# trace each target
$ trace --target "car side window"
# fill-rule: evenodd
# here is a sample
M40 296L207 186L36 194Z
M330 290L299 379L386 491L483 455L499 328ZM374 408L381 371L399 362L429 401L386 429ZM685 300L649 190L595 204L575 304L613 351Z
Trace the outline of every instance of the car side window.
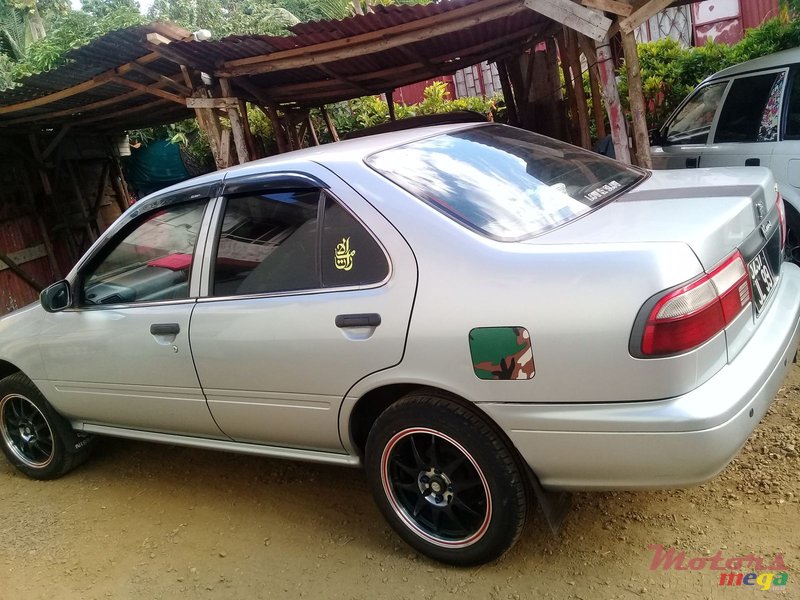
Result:
M317 219L320 195L318 190L280 191L266 193L251 193L228 197L215 259L213 294L219 296L300 290L319 287L316 253L317 239Z
M794 76L789 98L786 122L785 135L788 138L796 139L800 138L800 70L794 74Z
M189 283L195 248L207 201L202 201L166 207L148 214L129 228L116 242L112 242L100 261L90 268L82 277L81 300L84 305L96 305L161 301L184 299L189 297Z
M777 141L778 133L780 100L785 80L785 71L739 78L733 81L720 115L714 139L714 143L743 142L758 142Z
M248 193L227 198L214 264L213 296L227 296L298 291L369 284L382 281L389 272L388 261L380 246L362 224L334 199L319 190Z
M383 250L374 238L356 219L331 197L326 196L322 236L322 279L324 287L336 287L366 285L382 281L389 274L389 265Z
M705 86L697 90L694 94L681 109L669 125L665 136L666 142L670 144L704 144L708 141L708 137L713 120L728 82L724 81Z

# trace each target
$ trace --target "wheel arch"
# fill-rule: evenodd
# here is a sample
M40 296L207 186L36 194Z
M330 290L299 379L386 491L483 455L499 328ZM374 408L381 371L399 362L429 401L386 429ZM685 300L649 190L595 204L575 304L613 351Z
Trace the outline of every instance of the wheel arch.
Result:
M7 361L0 359L0 380L1 380L9 376L22 371L15 365Z
M412 391L427 391L445 395L454 402L478 414L504 438L509 447L522 460L521 456L510 438L502 428L477 404L452 391L435 386L417 383L395 383L382 385L363 394L355 403L347 416L347 427L343 433L349 434L349 443L353 451L363 458L369 433L377 418L390 406Z

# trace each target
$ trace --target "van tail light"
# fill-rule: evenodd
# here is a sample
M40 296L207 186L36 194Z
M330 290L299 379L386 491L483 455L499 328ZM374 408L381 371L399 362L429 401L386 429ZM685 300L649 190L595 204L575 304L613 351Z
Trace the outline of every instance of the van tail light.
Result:
M669 292L659 299L647 318L642 339L641 354L647 357L665 356L688 351L706 342L730 324L751 303L752 295L745 262L740 252L736 251L719 266L709 273L675 290Z
M781 250L783 250L785 246L787 239L787 222L785 210L784 202L779 192L777 194L776 203L780 223L781 237Z

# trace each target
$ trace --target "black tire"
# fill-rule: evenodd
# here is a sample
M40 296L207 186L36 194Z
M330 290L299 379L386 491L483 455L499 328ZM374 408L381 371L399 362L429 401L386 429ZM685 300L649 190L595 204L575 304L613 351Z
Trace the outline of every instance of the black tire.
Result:
M478 412L435 390L421 390L409 394L385 410L377 419L368 436L365 463L370 487L380 510L402 539L421 553L441 562L461 566L479 565L496 559L513 546L521 534L527 517L527 487L523 467L517 455L501 432Z
M787 237L785 249L786 260L794 263L800 265L800 217L796 211L784 200L786 206L787 228Z
M67 450L72 430L69 423L53 409L33 383L20 372L0 380L0 445L9 462L20 471L31 478L42 480L54 479L62 476L83 462L88 457L92 446L91 439L87 438L81 442L81 447L71 452Z

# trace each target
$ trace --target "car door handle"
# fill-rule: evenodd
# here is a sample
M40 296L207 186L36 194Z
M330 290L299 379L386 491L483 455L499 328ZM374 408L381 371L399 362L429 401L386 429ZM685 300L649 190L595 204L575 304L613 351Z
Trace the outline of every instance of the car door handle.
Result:
M686 161L686 168L697 168L699 163L699 162L698 158L687 158Z
M760 166L760 159L758 158L749 158L745 160L745 166Z
M345 314L337 315L335 319L336 326L340 328L355 327L361 327L368 326L375 327L381 325L381 316L376 313L365 313L363 314Z
M150 330L151 335L158 336L175 335L179 334L180 330L179 324L175 323L163 323L159 324L151 324Z

